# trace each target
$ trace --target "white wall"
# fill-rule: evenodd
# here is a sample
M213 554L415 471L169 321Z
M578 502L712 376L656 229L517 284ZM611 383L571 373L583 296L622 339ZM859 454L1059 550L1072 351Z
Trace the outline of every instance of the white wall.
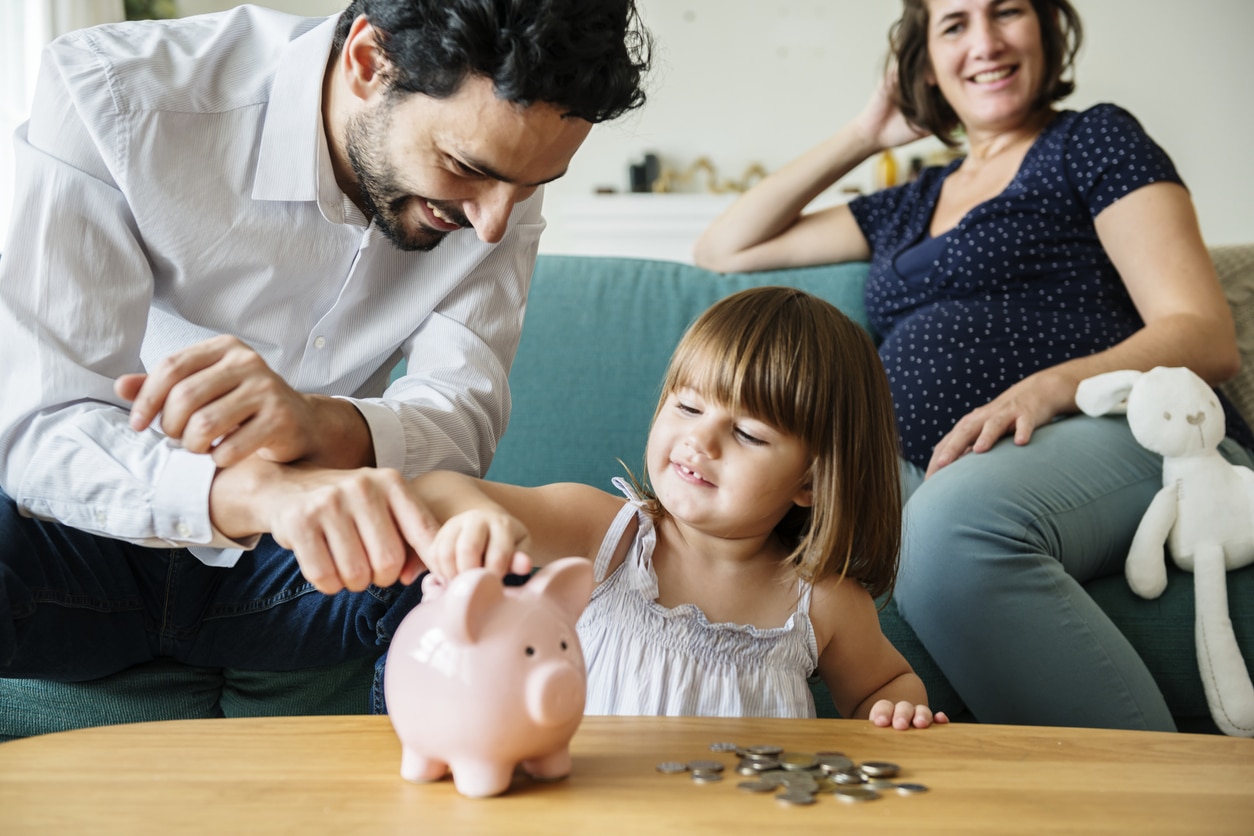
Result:
M886 46L886 30L900 8L898 0L636 0L658 43L649 104L642 112L595 128L564 179L548 187L547 208L550 224L540 248L560 252L572 245L561 207L603 185L627 190L627 167L651 150L681 169L700 156L710 156L723 177L739 178L752 162L776 168L857 113L877 77ZM1254 47L1254 1L1238 0L1075 0L1086 26L1086 41L1078 66L1078 90L1065 104L1078 109L1099 101L1114 101L1130 109L1171 155L1193 193L1206 239L1212 244L1254 241ZM332 14L344 7L346 0L262 0L263 4L293 13ZM178 0L183 15L214 11L235 5L229 0ZM864 167L849 176L864 187L870 180Z
M570 245L560 222L563 201L606 185L627 189L627 166L651 149L682 168L700 155L710 155L722 175L738 178L753 161L774 170L858 113L878 76L885 51L887 28L900 9L899 0L637 0L658 42L658 69L646 110L621 122L596 127L565 178L549 187L547 202L551 222L541 249L561 250ZM1063 104L1076 110L1101 101L1113 101L1131 110L1172 157L1195 198L1205 238L1212 244L1254 241L1254 11L1252 0L1074 0L1085 25L1085 44L1077 65L1077 92ZM849 176L860 185L870 185L866 166Z

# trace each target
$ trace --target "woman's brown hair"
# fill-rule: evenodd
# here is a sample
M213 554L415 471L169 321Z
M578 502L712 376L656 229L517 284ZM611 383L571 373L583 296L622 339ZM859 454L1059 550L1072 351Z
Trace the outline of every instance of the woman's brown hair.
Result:
M687 386L716 402L731 406L802 440L811 459L812 507L794 506L775 530L792 552L790 557L801 577L811 582L846 573L859 580L874 597L890 591L896 576L901 530L901 501L898 460L899 445L888 382L873 343L866 331L828 302L796 288L759 287L738 292L717 302L694 322L676 348L662 386L659 413L670 394ZM656 516L665 514L651 491L644 490L649 511Z
M936 86L927 82L930 60L928 41L929 12L926 0L903 0L903 16L892 25L889 34L889 68L895 64L897 79L895 102L907 120L916 127L930 132L951 148L958 144L956 133L962 126L957 115ZM1044 79L1033 107L1039 111L1070 95L1075 89L1074 81L1068 78L1082 41L1082 24L1077 12L1068 0L1030 0L1040 25L1045 65Z

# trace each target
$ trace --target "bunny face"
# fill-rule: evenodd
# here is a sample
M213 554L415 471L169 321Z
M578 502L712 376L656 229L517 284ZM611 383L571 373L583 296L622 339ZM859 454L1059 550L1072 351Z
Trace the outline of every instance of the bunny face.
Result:
M1216 394L1202 379L1188 369L1158 367L1142 375L1136 380L1127 396L1127 417L1132 434L1141 445L1164 456L1180 456L1216 448L1225 436L1225 417Z

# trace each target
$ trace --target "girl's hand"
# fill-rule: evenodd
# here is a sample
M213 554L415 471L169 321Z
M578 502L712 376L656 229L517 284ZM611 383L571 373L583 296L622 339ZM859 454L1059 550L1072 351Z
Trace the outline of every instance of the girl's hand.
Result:
M531 571L531 560L524 550L529 544L529 532L521 522L503 510L474 509L460 513L448 519L427 548L420 555L423 562L438 578L447 581L466 569L485 567L498 575L514 574L525 575Z
M855 119L853 125L867 142L881 149L892 148L912 142L929 135L926 131L921 131L908 123L894 102L897 80L896 68L890 66L862 111Z
M908 701L893 702L883 698L873 705L869 717L870 721L880 727L892 727L899 730L906 730L912 728L926 728L934 723L943 724L950 722L944 712L932 712L928 706L921 704L917 705Z

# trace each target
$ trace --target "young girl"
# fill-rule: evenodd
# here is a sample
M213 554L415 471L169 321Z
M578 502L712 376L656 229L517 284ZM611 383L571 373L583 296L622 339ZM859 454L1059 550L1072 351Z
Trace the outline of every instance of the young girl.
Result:
M615 479L626 499L578 483L522 488L438 471L415 479L416 491L445 525L421 557L437 578L447 579L472 566L525 574L532 565L572 554L592 557L597 585L577 629L588 664L587 714L814 717L815 710L807 679L817 668L841 714L903 729L947 721L927 708L923 683L880 630L873 597L891 589L895 575L901 523L896 434L885 376L869 336L831 305L798 289L765 286L744 291L716 303L689 328L671 360L648 439L645 465L650 488L641 490Z

